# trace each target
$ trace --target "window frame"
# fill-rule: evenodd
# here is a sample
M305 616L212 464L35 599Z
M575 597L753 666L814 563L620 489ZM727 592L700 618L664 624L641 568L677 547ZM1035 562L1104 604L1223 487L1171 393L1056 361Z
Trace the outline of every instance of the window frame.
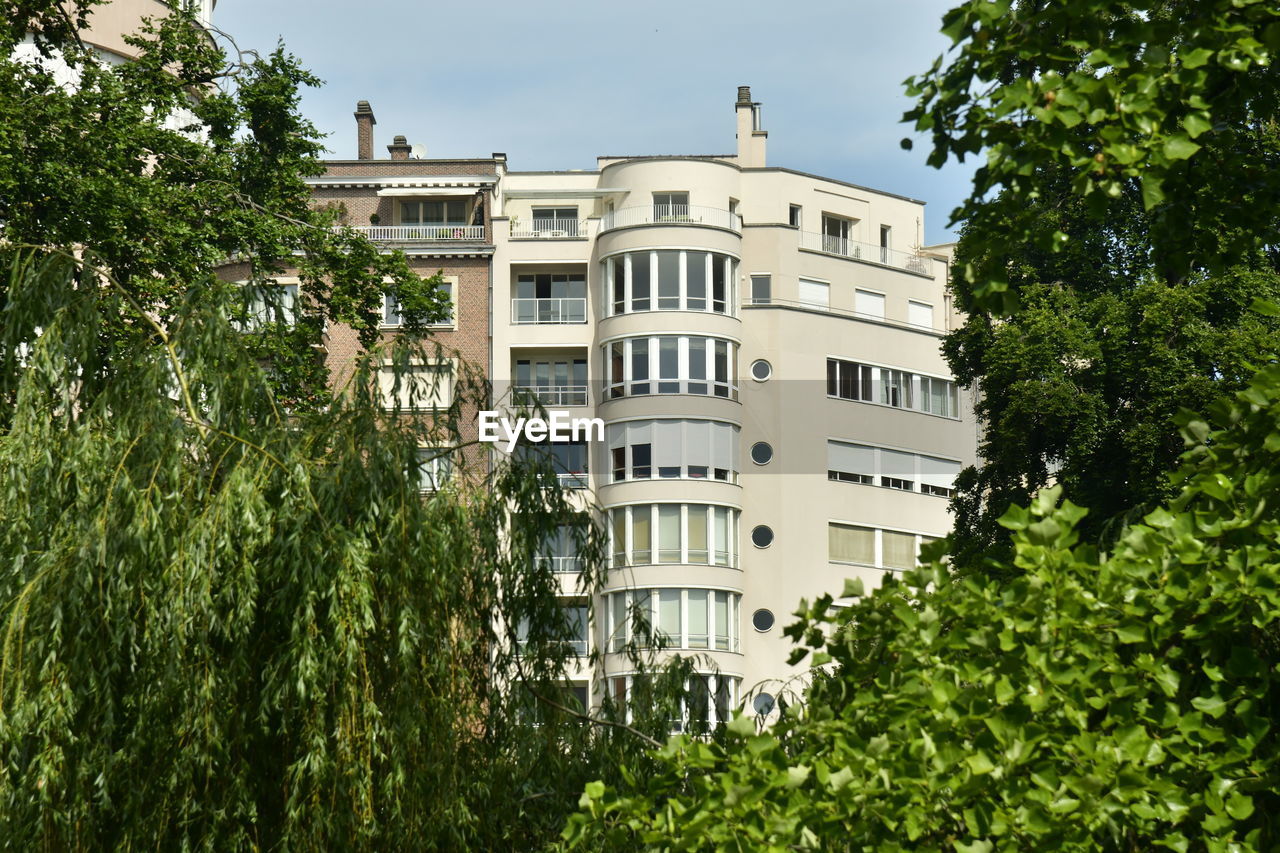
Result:
M427 324L427 328L446 330L456 329L458 318L458 289L459 275L441 275L441 283L438 288L448 291L450 308L449 315L446 319L438 322ZM382 308L380 314L379 329L385 331L394 331L404 327L399 311L399 301L392 289L383 289L382 294ZM388 321L388 312L391 306L391 300L395 300L397 321L393 323ZM385 278L383 284L393 284L393 279ZM425 275L424 279L432 277Z
M836 356L827 355L827 398L884 406L954 420L961 420L958 384L952 379ZM886 372L899 375L906 384L895 386L908 389L902 396L908 405L896 405L885 400ZM935 383L943 384L941 395L946 412L933 411L934 401L938 396L932 391ZM847 396L842 393L847 385L854 389L857 396ZM844 374L855 369L856 376L847 383L844 378Z
M733 400L738 400L739 386L737 367L739 343L730 339L710 335L676 334L635 335L607 340L602 344L604 362L611 367L605 385L605 399L652 395L679 395L712 396ZM642 365L647 372L644 377L637 376L637 369ZM666 370L672 367L672 352L674 352L674 371ZM701 352L701 358L692 358L695 352ZM673 339L675 343L674 351L669 344ZM642 349L635 344L644 341Z

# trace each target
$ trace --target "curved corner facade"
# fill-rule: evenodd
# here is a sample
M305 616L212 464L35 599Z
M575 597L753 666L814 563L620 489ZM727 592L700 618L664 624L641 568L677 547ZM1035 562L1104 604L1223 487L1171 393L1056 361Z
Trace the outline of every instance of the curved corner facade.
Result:
M595 171L505 173L497 190L493 264L493 380L498 393L517 385L552 406L605 421L606 437L572 453L581 500L609 529L612 558L608 584L595 600L589 641L605 653L603 672L581 673L586 695L624 698L631 682L624 657L612 653L635 634L632 623L641 613L671 652L707 660L706 714L741 704L767 714L777 684L793 675L782 630L801 599L841 593L845 578L858 577L869 585L914 565L919 546L951 529L946 506L956 472L975 461L976 429L969 401L956 390L938 345L956 320L946 293L948 253L923 248L923 203L911 199L764 164L764 135L748 93L738 104L738 153L704 156L602 157Z

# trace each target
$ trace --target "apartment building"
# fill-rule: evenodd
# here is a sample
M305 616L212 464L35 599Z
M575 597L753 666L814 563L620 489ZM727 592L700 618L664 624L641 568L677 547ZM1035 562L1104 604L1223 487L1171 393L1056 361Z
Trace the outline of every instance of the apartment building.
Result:
M956 388L938 347L956 320L946 292L948 247L922 247L924 203L889 192L768 165L759 104L740 86L735 104L737 150L725 155L601 156L591 171L503 173L494 188L492 276L492 376L497 396L523 390L551 407L606 421L605 441L557 448L565 483L608 528L612 543L609 582L592 600L589 620L572 582L573 556L562 549L550 556L565 573L565 601L583 620L582 646L604 651L602 668L577 672L579 695L624 701L634 682L621 648L638 611L667 639L668 652L696 656L705 663L685 718L713 718L738 704L766 715L787 690L789 641L781 635L800 599L841 592L845 578L859 577L869 588L915 564L919 546L951 529L947 506L955 474L975 460L976 428L970 403Z
M439 274L452 304L450 315L433 329L434 342L449 353L436 363L417 366L422 375L413 407L448 406L462 360L486 374L490 363L490 270L494 252L492 215L495 189L505 170L505 155L497 153L485 158L453 159L425 159L422 147L409 144L404 136L395 136L386 149L387 157L375 157L375 115L368 102L360 101L356 107L357 159L327 161L325 175L309 180L317 206L337 206L341 222L366 235L385 251L403 251L412 270L425 278ZM355 330L337 323L326 330L324 355L333 380L340 387L350 376L354 360L362 348ZM422 448L421 474L425 488L433 488L449 476L450 458L438 448ZM384 339L396 334L402 321L395 294L388 292L383 299L380 333ZM389 363L383 377L384 393L403 409L409 405L409 382L394 390ZM462 439L475 439L477 408L470 404L462 414ZM293 284L288 278L279 280L286 286Z

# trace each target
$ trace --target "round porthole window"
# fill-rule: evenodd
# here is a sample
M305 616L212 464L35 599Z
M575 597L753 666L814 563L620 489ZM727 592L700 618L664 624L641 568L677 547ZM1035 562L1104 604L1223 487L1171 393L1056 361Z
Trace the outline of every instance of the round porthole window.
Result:
M763 382L767 380L771 377L772 369L771 364L766 360L760 359L753 362L750 367L750 372L753 379Z
M769 609L757 609L752 616L752 624L756 631L763 632L767 632L774 626L775 620L774 614Z
M774 538L774 534L771 528L766 525L760 525L753 528L751 535L752 543L758 548L766 548L770 546Z
M753 700L753 708L757 715L764 716L772 712L775 706L775 699L770 693L760 693L755 696Z
M773 457L773 450L770 444L766 442L758 442L752 445L750 452L753 462L759 465L764 465L769 463Z

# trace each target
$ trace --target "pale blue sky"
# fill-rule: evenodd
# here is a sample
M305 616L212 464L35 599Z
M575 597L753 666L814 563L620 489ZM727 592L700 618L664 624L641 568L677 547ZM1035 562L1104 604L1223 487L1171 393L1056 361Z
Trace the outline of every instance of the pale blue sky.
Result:
M355 157L354 102L369 99L379 122L374 130L380 157L393 136L401 133L436 157L470 157L505 151L512 170L593 169L596 155L732 153L736 86L749 84L762 109L770 165L788 167L926 200L926 241L948 240L947 216L967 191L973 163L936 170L926 167L924 138L908 153L898 146L909 130L898 121L909 105L901 81L926 69L948 44L938 32L942 13L959 0L798 0L788 3L753 0L647 0L643 3L529 0L476 3L417 0L219 0L214 22L245 48L270 49L280 38L326 85L305 95L302 110L328 137L333 157Z

